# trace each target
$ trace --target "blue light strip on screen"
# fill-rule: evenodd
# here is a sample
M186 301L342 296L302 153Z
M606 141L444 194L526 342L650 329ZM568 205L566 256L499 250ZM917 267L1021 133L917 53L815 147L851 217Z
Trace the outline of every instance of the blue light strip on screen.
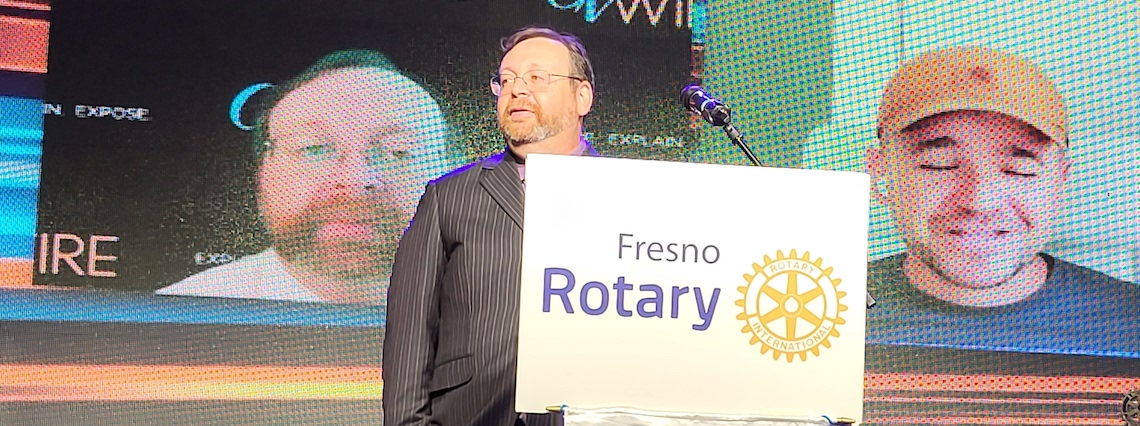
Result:
M0 96L0 258L12 258L29 259L33 258L35 228L37 221L37 205L41 171L43 107L42 100L7 96Z
M35 244L35 238L32 232L27 234L0 234L0 262L12 259L24 259L26 262L32 260ZM0 220L7 220L6 217L0 216Z
M12 128L8 126L0 126L0 140L4 140L0 148L8 154L31 155L40 155L42 150L41 145L43 138L43 131L34 129Z
M43 130L38 130L13 127L6 127L0 126L0 153L19 155L40 156L42 152L42 146Z
M0 110L5 113L0 115L0 128L11 128L24 129L38 131L42 130L43 115L43 104L42 100L8 96L0 96ZM42 131L39 136L33 139L42 139Z
M36 218L36 214L22 214L18 212L14 213L7 212L8 206L8 200L0 201L0 235L24 235L34 239ZM0 194L4 194L3 188L0 188ZM30 258L31 251L27 257Z
M236 299L159 296L148 293L90 289L61 290L13 289L0 289L0 321L37 321L202 324L255 325L383 327L385 310L381 307L356 305L343 305Z
M962 350L970 350L994 352L1003 352L1032 353L1054 355L1071 355L1094 356L1122 358L1140 359L1140 353L1109 351L1087 350L1029 349L1025 348L976 345L919 344L911 342L899 342L887 340L874 340L868 339L865 343L872 344L926 348L936 348Z

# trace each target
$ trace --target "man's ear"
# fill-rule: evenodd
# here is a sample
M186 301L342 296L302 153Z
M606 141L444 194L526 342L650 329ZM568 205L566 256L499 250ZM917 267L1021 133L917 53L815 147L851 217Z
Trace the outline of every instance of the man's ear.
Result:
M581 117L586 116L591 111L594 97L594 89L592 83L583 80L577 87L575 94L577 102L577 114Z

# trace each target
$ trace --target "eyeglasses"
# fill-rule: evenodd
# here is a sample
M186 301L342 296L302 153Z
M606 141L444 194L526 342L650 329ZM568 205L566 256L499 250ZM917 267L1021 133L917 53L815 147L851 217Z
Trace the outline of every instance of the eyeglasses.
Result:
M532 70L517 76L506 74L502 74L492 77L490 84L491 91L496 96L500 96L503 88L512 84L517 80L521 81L525 86L532 91L541 91L546 89L549 85L553 78L566 78L585 82L584 78L574 76L554 74L543 70Z
M325 170L334 170L344 166L340 163L355 152L346 150L337 144L318 141L309 141L291 146L278 146L270 145L270 154L280 154L294 164ZM377 144L356 153L362 157L363 166L369 170L380 171L395 167L408 166L417 159L418 153L411 150L386 148L385 144Z

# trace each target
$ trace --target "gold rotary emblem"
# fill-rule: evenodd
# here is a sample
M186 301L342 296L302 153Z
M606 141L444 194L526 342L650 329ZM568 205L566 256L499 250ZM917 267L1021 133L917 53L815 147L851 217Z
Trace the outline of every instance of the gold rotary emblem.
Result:
M833 270L830 266L824 269L821 258L812 260L809 252L804 252L802 256L798 256L796 250L791 250L786 258L782 251L777 251L775 260L765 255L763 264L753 263L754 273L743 275L748 285L737 287L743 297L735 302L742 310L736 318L745 322L742 333L751 334L750 345L760 344L762 354L772 351L773 360L778 360L783 354L790 364L798 354L801 361L806 361L808 352L819 357L820 347L831 348L830 338L840 336L837 326L846 323L839 315L849 308L841 303L847 292L837 290L842 280L831 276Z
M1140 426L1140 389L1136 389L1126 394L1122 408L1122 416L1127 426Z

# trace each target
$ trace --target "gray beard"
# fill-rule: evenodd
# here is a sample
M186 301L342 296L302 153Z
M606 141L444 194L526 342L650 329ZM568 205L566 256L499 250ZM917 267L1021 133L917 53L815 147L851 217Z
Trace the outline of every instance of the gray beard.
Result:
M532 129L527 134L515 136L504 126L500 125L500 130L505 140L513 146L517 146L535 143L545 140L561 132L563 129L555 128L558 126L547 126L540 123Z

